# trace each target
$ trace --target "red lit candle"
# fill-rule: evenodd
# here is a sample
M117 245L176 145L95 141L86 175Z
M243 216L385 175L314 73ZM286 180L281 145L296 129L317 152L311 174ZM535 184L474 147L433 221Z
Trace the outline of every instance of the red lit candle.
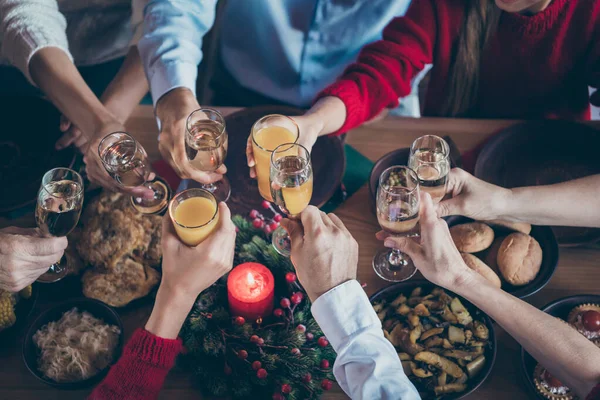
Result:
M274 279L270 270L261 264L248 262L241 264L236 267L230 272L227 282L228 297L231 316L243 316L247 321L251 322L255 321L259 318L269 316L273 310L274 296Z

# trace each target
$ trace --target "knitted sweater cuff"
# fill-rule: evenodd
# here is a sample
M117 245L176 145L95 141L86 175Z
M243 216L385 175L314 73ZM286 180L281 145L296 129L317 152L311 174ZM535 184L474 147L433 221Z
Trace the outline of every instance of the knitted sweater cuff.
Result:
M364 106L361 101L361 98L357 84L351 80L342 79L337 81L319 93L314 101L315 103L322 98L330 96L338 97L346 105L346 118L344 123L339 130L330 135L340 135L348 131L365 122L364 115L365 111Z
M153 334L141 328L136 330L126 346L124 353L128 354L144 362L162 369L169 369L174 366L176 358L183 348L181 339L164 339Z

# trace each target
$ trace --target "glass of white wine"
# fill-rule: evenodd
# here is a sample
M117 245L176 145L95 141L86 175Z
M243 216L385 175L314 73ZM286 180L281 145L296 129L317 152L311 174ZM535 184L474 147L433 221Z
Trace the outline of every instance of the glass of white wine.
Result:
M449 171L450 171L449 146L445 140L435 135L428 135L417 138L412 144L410 150L409 163L409 167L417 173L419 180L420 190L429 193L432 199L435 204L439 203L445 195Z
M116 182L125 187L135 187L144 186L153 191L153 197L146 198L131 196L132 205L140 212L146 214L159 214L167 208L170 195L170 190L165 181L157 177L151 180L152 173L145 149L130 134L123 132L115 132L106 136L99 144L98 152L106 170Z
M76 172L67 168L55 168L45 173L38 193L35 216L38 228L44 236L62 237L68 235L76 226L79 220L82 208L84 195L82 177ZM59 281L67 275L68 271L64 258L50 266L48 271L38 278L38 282L49 283Z
M224 118L218 111L209 108L197 109L189 115L186 122L186 127L185 146L187 158L191 166L198 170L206 172L214 172L223 164L227 155L228 145L228 136ZM227 178L224 175L221 180L208 184L197 184L193 181L188 183L188 188L199 187L211 192L219 201L227 201L231 193L231 187Z
M271 196L274 202L288 218L298 218L299 214L309 205L313 190L313 175L310 152L300 144L292 143L287 143L278 146L273 151L271 156L270 179ZM290 239L285 228L279 227L272 234L272 243L275 249L284 256L289 257L291 250Z
M417 174L407 166L392 166L384 171L380 176L376 200L378 222L384 231L395 236L417 236L416 227L419 220L419 180ZM408 280L416 273L416 269L410 257L396 249L382 249L373 257L373 267L378 276L387 281L398 282Z

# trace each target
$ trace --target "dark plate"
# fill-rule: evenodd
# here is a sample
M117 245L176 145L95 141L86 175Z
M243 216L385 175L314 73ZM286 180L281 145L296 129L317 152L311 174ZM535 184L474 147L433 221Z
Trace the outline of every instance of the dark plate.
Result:
M7 337L7 335L12 335L16 334L21 331L24 326L27 326L27 321L28 321L35 306L39 295L39 283L33 283L32 288L32 294L29 299L25 299L21 298L15 307L15 314L17 319L14 325L7 329L0 331L0 339L3 339Z
M0 97L0 117L4 123L0 135L0 185L4 193L11 193L0 198L0 213L7 212L35 202L36 197L43 174L50 169L58 167L72 167L76 156L74 148L70 147L61 151L56 151L54 147L56 142L62 134L59 129L60 112L48 101L34 97Z
M110 368L110 365L96 375L88 379L82 381L69 383L58 383L44 376L38 369L37 362L39 351L32 338L35 333L43 326L50 322L59 320L65 312L75 307L80 311L87 311L97 318L102 319L105 323L118 326L121 332L115 353L115 357L113 363L117 361L121 354L123 343L123 326L121 320L115 311L103 303L96 300L81 298L83 299L68 300L45 311L31 324L26 334L23 344L23 359L29 371L37 378L41 381L51 386L59 389L74 390L92 386L100 381L107 373Z
M263 116L270 114L278 114L294 116L303 114L304 110L282 106L249 107L226 117L226 127L229 137L228 157L226 163L228 170L227 176L230 181L232 189L231 196L228 204L233 213L246 215L253 209L259 209L263 200L258 191L257 181L250 178L245 153L248 136L254 123ZM340 186L345 168L345 155L342 142L338 137L325 136L318 139L312 150L312 161L314 180L314 186L311 204L319 207L325 204L333 195Z
M557 267L559 256L558 244L551 228L546 226L532 226L531 236L536 239L542 248L543 256L542 263L540 271L535 279L527 285L521 286L514 286L507 283L502 280L502 289L514 296L522 299L531 295L542 289L551 279ZM472 222L473 220L465 217L457 216L451 216L446 219L449 226ZM500 229L494 229L496 235L507 235L512 232ZM484 261L483 255L487 250L477 254Z
M501 131L488 141L477 158L474 175L484 180L505 187L514 187L551 184L600 173L600 158L597 153L600 146L600 131L584 124L566 121L531 121L509 127ZM554 231L559 243L566 246L585 244L600 240L600 229L580 228L554 227Z
M582 304L591 303L595 303L600 304L600 295L577 295L573 296L565 297L554 301L541 308L541 310L553 316L566 321L569 312L575 307ZM533 377L533 374L537 361L521 346L521 368L524 379L527 386L535 396L537 399L546 399L537 392Z
M484 368L472 383L469 383L468 390L462 393L441 397L445 400L454 400L461 399L472 393L487 379L491 372L496 359L497 345L497 340L493 322L486 314L482 312L469 302L460 296L458 296L463 304L471 314L483 319L489 330L490 338L492 345L491 349L488 347L485 354L487 362ZM410 281L401 282L388 286L373 294L370 298L371 303L380 300L388 300L397 297L401 292L408 296L413 289L420 286L426 291L432 290L436 285L424 280L408 280ZM450 291L446 291L450 294L457 296Z

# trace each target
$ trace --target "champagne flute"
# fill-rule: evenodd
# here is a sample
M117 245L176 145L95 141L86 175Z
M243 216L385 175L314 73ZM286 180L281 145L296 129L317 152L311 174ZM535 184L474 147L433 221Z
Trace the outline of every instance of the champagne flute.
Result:
M214 195L210 191L199 188L191 188L183 191L174 196L169 205L169 213L177 234L182 242L189 246L196 246L205 240L214 230L219 220L218 209L218 204Z
M419 220L419 182L417 174L411 169L405 166L391 166L380 175L376 201L377 207L377 218L380 225L383 230L395 236L417 236L415 228ZM416 273L416 269L410 257L396 249L382 249L373 257L373 267L375 271L382 279L393 282L404 281L410 278Z
M206 172L214 172L223 164L227 154L228 146L228 135L225 128L226 127L224 118L218 111L208 108L194 110L188 117L186 123L186 129L185 144L186 154L190 164L195 169ZM231 193L231 187L229 182L225 176L221 180L208 184L198 184L200 188L210 191L215 197L221 201L227 201ZM190 182L187 188L196 187L196 182Z
M313 190L313 176L311 163L310 152L300 144L292 143L286 143L275 148L271 156L270 178L271 194L274 202L288 218L296 218L309 204ZM273 232L272 239L273 246L281 255L289 257L291 250L290 239L285 229L280 226Z
M83 203L83 180L77 172L66 168L55 168L45 173L38 194L35 216L38 227L43 235L58 237L67 236L76 226L79 220ZM68 269L63 257L60 261L50 266L48 271L38 278L37 282L50 283L58 281L67 275Z
M144 214L158 214L165 210L168 205L171 190L164 180L157 177L150 181L152 173L146 151L132 136L124 132L114 132L103 138L98 147L98 153L106 170L112 178L122 186L131 188L141 186L148 188L154 193L152 198L146 198L131 196L132 205L140 212Z
M432 199L435 204L439 203L445 195L448 176L450 170L449 147L445 140L435 135L428 135L417 138L412 144L410 150L409 163L409 167L417 173L419 180L420 190L429 193Z

